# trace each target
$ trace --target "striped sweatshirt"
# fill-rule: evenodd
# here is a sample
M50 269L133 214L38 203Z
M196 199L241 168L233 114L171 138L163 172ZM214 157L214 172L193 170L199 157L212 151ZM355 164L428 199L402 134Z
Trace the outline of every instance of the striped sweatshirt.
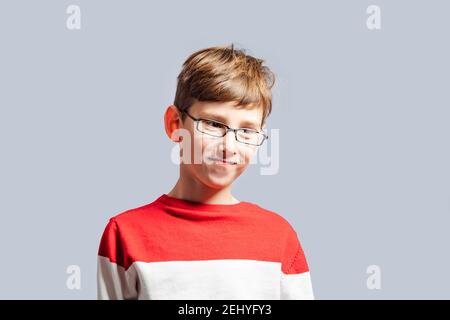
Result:
M249 202L240 202L236 204L207 204L180 199L163 194L152 203L125 211L109 219L100 241L97 264L97 299L178 299L182 300L213 299L249 300L314 299L308 265L296 232L286 219L276 213Z

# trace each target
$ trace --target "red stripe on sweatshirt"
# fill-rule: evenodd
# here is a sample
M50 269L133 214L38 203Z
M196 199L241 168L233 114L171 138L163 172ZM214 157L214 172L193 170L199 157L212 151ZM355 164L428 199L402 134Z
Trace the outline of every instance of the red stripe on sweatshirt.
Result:
M117 263L127 269L135 261L148 262L206 260L223 259L247 259L276 262L280 262L282 271L286 274L292 274L305 272L309 270L303 251L295 231L285 219L274 212L262 208L251 203L243 202L233 205L208 205L193 203L163 195L148 205L126 211L111 218L104 231L100 244L98 254L109 258L111 262Z

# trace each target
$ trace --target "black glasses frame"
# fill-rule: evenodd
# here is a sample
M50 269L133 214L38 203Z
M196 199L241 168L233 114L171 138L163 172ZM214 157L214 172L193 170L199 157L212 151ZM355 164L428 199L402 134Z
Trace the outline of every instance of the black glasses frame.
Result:
M215 137L223 137L230 131L234 132L235 138L237 142L249 145L256 146L261 146L265 140L269 139L269 136L262 132L253 129L241 128L237 128L237 129L229 127L229 126L219 121L214 120L205 118L196 118L191 115L186 111L188 110L180 110L182 114L183 113L184 113L189 116L192 120L196 122L196 128L199 132ZM223 125L226 129L225 133L221 136L216 135L212 135L203 131L202 132L199 128L199 124L201 120L207 121L211 121ZM242 131L243 130L250 130L259 134L263 137L260 144L257 144L249 143L238 140L237 133L238 131Z

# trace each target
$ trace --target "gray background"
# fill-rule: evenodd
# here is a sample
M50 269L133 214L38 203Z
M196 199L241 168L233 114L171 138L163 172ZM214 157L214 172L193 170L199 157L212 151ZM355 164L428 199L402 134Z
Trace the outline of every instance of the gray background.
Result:
M181 1L0 1L0 215L0 298L49 299L96 299L96 257L100 237L109 218L125 210L147 204L172 188L178 176L178 167L170 161L171 144L163 130L163 111L173 101L177 75L185 58L196 50L214 45L234 43L256 56L264 58L279 78L274 94L274 109L267 126L280 129L280 169L277 175L261 176L258 165L253 166L236 181L234 192L238 199L257 203L286 217L297 231L309 261L315 294L317 299L450 298L449 224L450 220L449 151L449 15L450 5L448 1ZM381 30L371 31L366 28L366 9L371 3L381 6ZM66 9L71 3L81 7L81 30L70 31L66 27ZM371 264L379 265L382 272L382 290L368 290L366 268ZM66 267L73 264L81 266L81 291L66 288Z

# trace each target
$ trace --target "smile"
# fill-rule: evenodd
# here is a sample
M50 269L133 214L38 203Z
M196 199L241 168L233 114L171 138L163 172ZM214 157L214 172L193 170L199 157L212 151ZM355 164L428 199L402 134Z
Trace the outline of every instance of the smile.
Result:
M221 159L216 158L208 157L208 160L212 161L217 164L228 165L236 165L237 163L238 162L229 161Z

